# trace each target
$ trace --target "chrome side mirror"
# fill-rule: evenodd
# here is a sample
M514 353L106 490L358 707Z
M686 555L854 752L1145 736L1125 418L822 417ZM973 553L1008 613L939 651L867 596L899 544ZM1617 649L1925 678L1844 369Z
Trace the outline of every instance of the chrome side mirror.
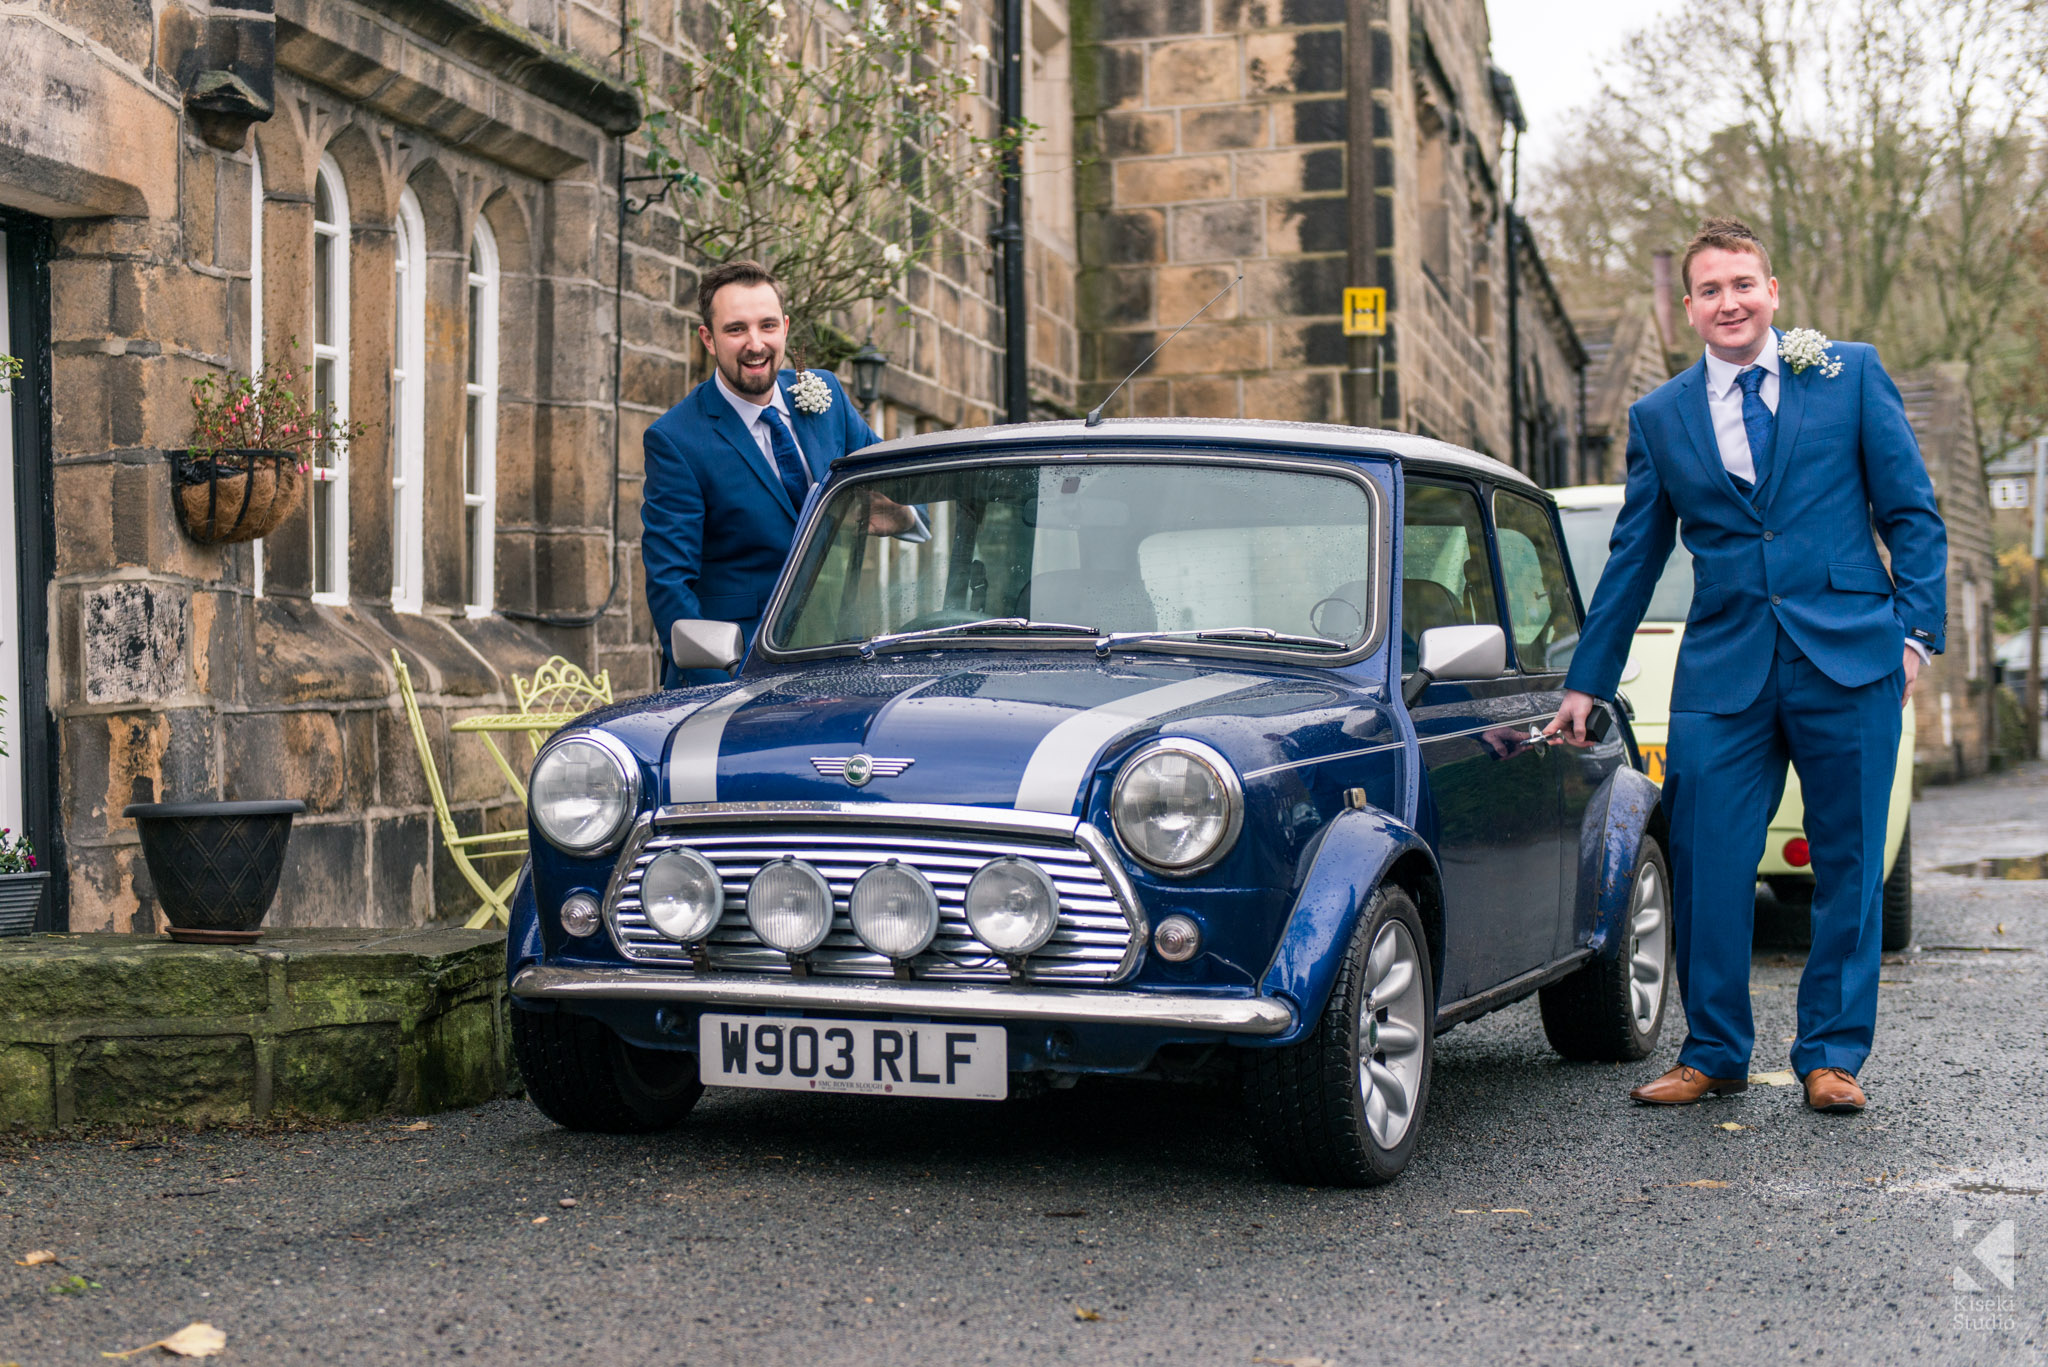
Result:
M671 625L670 658L679 670L712 669L730 672L744 656L744 636L737 623L694 619L679 619Z
M1507 669L1507 645L1505 631L1497 624L1438 626L1424 631L1418 643L1419 665L1403 685L1403 701L1411 705L1433 681L1466 681L1496 678Z

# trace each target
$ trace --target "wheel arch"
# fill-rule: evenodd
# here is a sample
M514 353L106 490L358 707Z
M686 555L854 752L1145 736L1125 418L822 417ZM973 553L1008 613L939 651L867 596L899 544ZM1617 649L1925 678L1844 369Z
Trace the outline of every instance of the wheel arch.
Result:
M1315 1028L1337 978L1341 959L1364 908L1383 883L1398 886L1415 900L1432 958L1432 978L1439 976L1444 916L1440 872L1430 847L1415 830L1380 810L1345 811L1328 824L1308 868L1273 957L1261 981L1261 992L1288 1000L1296 1009L1295 1024L1283 1035L1239 1042L1251 1047L1283 1046L1300 1040Z
M1581 946L1593 948L1603 960L1618 954L1623 937L1617 933L1628 910L1638 852L1645 834L1655 838L1669 856L1669 819L1659 786L1635 768L1621 768L1612 773L1588 805L1580 836L1576 918Z

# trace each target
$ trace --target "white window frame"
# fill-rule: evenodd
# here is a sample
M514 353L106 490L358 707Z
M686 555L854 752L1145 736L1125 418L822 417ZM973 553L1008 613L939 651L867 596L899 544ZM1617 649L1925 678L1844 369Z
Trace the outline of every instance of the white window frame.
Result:
M311 329L313 362L316 371L323 361L332 366L328 396L339 422L349 419L349 334L350 218L344 180L336 160L327 153L321 160L317 174L324 186L335 218L321 221L316 214L313 229L316 241L325 236L335 243L328 253L328 299L333 315L330 341L322 343L316 315ZM348 600L348 449L344 444L335 450L331 467L311 460L310 477L315 484L329 483L328 507L330 515L326 539L327 565L313 565L314 602L344 605ZM318 501L309 495L309 524L316 553L321 541L313 524L318 515ZM316 312L319 289L316 281L309 309ZM318 589L324 567L329 588Z
M494 606L496 413L499 387L498 365L499 259L494 237L486 221L479 215L473 231L473 251L465 282L466 317L476 332L465 360L465 409L463 465L464 554L470 558L464 580L475 588L464 608L472 618L489 614ZM475 537L467 534L472 509L475 517ZM472 428L475 433L475 452L467 450ZM469 420L468 406L475 405L474 423ZM475 478L469 476L473 459Z
M252 377L261 376L265 347L263 301L263 233L264 187L259 153L251 139L252 173L250 239L250 373ZM262 537L252 541L252 591L255 598L264 597L265 546Z
M424 218L413 190L403 189L396 224L394 263L394 324L391 455L393 548L392 603L395 610L416 613L423 608L425 505L425 385L426 267Z

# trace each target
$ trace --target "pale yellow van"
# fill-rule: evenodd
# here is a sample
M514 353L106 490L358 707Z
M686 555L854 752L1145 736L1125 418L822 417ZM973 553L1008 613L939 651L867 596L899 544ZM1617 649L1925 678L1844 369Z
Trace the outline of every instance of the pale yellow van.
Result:
M1673 677L1693 587L1692 559L1681 542L1675 549L1642 621L1621 677L1620 690L1633 712L1632 725L1648 776L1662 783ZM1901 950L1910 943L1912 923L1910 811L1916 731L1913 708L1904 711L1886 838L1883 949ZM1582 596L1589 605L1608 555L1611 533L1625 494L1620 484L1555 489L1569 554ZM1770 825L1759 876L1782 902L1811 903L1813 877L1803 823L1803 805L1798 776L1789 774L1784 798Z

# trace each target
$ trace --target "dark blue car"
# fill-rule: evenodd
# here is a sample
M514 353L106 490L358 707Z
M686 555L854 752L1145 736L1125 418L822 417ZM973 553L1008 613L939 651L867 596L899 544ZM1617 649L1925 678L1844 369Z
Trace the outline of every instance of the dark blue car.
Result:
M532 863L516 894L508 952L516 1053L530 1096L557 1123L580 1130L647 1131L679 1123L707 1086L991 1099L1093 1073L1172 1078L1226 1070L1243 1080L1249 1129L1278 1175L1317 1184L1374 1184L1398 1174L1418 1141L1438 1034L1535 992L1552 1045L1570 1059L1643 1058L1661 1031L1672 946L1658 788L1637 770L1626 719L1613 714L1591 750L1545 742L1582 615L1550 497L1506 465L1430 439L1362 429L1254 422L1133 420L996 428L891 441L840 460L806 510L792 556L745 661L730 623L679 622L671 647L682 667L738 668L732 683L657 694L615 706L550 739L531 775Z

